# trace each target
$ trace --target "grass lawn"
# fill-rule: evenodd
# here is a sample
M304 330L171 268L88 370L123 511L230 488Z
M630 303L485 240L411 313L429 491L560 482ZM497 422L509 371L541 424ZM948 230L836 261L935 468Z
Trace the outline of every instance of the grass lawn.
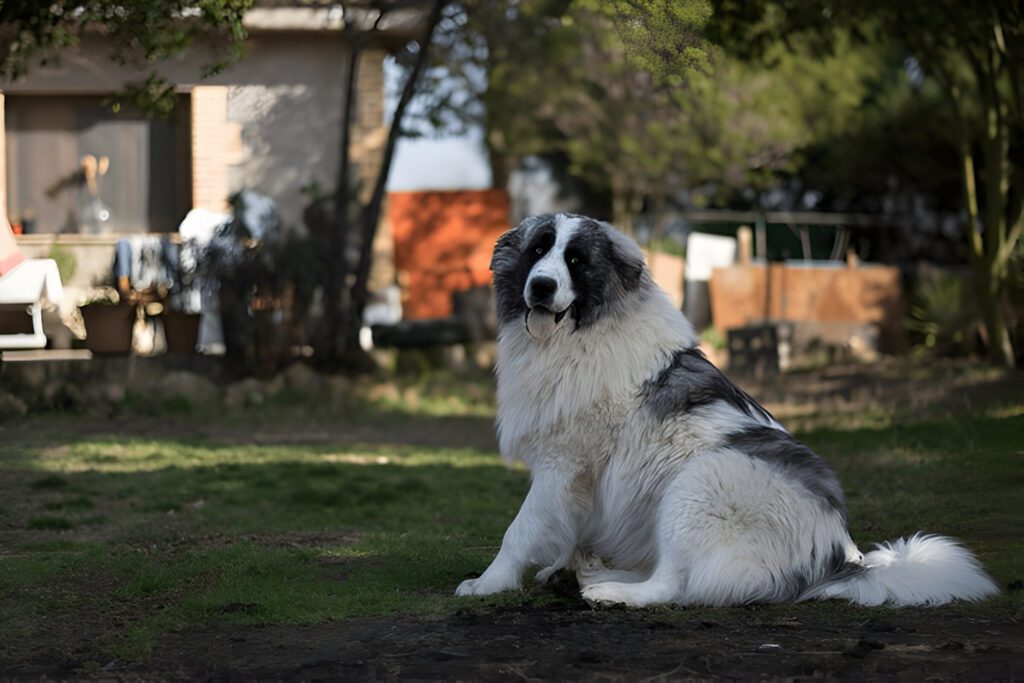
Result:
M287 435L306 408L285 405L224 416L178 415L148 435L117 435L85 417L40 416L0 432L0 666L21 667L47 657L62 658L85 674L110 661L144 662L165 634L225 624L313 624L379 615L445 616L461 610L486 610L521 602L553 602L568 610L587 610L585 604L546 588L487 600L453 598L455 585L486 568L529 486L525 470L505 468L494 450L389 444L390 437L423 427L398 411L378 418L373 445L328 436L315 443L252 443L245 437L257 430ZM821 426L799 435L835 466L847 492L853 536L861 547L923 529L953 535L973 548L1001 586L1019 585L1024 577L1024 509L1019 503L1024 486L1024 393L1023 389L994 403L914 422L898 418L886 427ZM1020 619L1021 592L1014 590L980 605L949 607L973 618ZM827 611L836 607L821 603L786 607L788 616ZM210 428L227 423L232 439Z

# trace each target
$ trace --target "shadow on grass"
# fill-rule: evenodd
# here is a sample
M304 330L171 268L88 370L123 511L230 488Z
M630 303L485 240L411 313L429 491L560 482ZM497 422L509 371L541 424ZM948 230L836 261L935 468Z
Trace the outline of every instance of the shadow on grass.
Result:
M231 410L218 403L191 405L184 409L168 413L159 411L145 413L117 410L101 415L86 415L56 411L35 413L19 423L5 427L8 440L26 447L41 447L77 439L122 439L127 438L168 439L193 444L205 443L242 444L358 444L371 443L383 445L464 448L497 450L493 415L454 414L450 415L422 415L406 407L360 403L345 407L306 398L292 402L281 399L267 405Z
M429 451L418 449L203 446L167 440L86 440L7 457L0 485L5 501L2 512L5 554L0 560L0 609L0 662L13 660L22 650L71 651L97 641L115 655L133 657L145 652L157 633L186 625L227 622L298 623L393 612L431 613L443 608L459 580L485 566L526 491L526 473L505 468L494 453L448 449ZM45 512L47 524L37 522Z

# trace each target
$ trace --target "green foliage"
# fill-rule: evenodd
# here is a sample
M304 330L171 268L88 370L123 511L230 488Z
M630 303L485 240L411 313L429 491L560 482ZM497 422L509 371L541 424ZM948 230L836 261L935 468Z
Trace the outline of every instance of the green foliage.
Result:
M688 77L708 66L710 58L710 46L706 39L706 28L712 14L712 4L707 0L594 0L590 3L612 19L623 43L627 57L640 69L652 74L669 87L684 86Z
M969 290L969 280L961 274L934 271L918 278L912 300L912 304L905 325L912 336L912 341L917 351L941 356L963 354L971 349L971 344L979 326L979 320L971 305L973 295Z
M716 350L724 350L727 346L727 338L716 328L710 325L700 332L700 342Z
M77 258L74 252L56 243L50 247L47 257L54 260L56 262L62 282L66 284L73 278L77 271Z
M800 37L766 46L766 64L747 63L708 39L716 22L709 2L654 0L579 0L575 2L469 2L464 20L448 32L435 77L439 93L452 76L475 99L469 107L449 90L427 108L428 120L482 124L493 167L514 167L518 158L536 154L555 159L591 190L611 198L614 220L626 229L643 209L655 214L685 194L692 205L731 205L741 193L749 199L801 174L811 160L817 163L815 179L826 176L836 190L825 195L848 198L842 184L859 186L882 175L863 171L878 165L878 156L866 158L855 141L844 146L841 160L827 154L834 140L854 140L877 100L893 88L906 88L900 58L838 31L825 55L811 39ZM858 174L842 171L851 165L847 156L857 158ZM503 185L502 169L496 168L494 182ZM869 192L855 192L854 197L875 197ZM838 167L831 177L820 171Z
M933 2L887 2L883 0L850 3L833 0L757 0L715 0L714 36L739 54L763 58L778 43L790 46L795 38L806 40L818 53L829 54L837 36L846 32L862 43L889 46L899 51L921 82L927 80L939 90L957 155L956 166L960 172L962 205L967 217L965 229L975 284L975 306L984 323L990 359L1000 364L1012 365L1016 358L1006 318L1010 258L1024 231L1024 122L1024 11L1018 0L986 0L977 4L944 0Z
M126 84L123 91L110 96L104 100L104 105L110 108L114 113L118 113L123 109L148 113L160 118L168 119L173 112L175 104L175 86L155 73L150 73L142 83Z

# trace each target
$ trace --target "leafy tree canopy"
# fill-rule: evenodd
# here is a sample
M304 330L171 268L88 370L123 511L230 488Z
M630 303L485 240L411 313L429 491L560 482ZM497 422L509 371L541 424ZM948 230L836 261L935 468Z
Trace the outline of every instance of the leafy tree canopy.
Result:
M797 37L806 39L822 54L831 50L837 33L845 31L863 43L889 44L903 50L909 65L937 85L949 117L959 159L963 209L967 216L968 245L974 276L976 301L985 324L987 343L992 359L999 364L1013 364L1022 339L1014 339L1007 321L1007 293L1013 256L1024 230L1024 8L1018 0L895 2L876 0L848 3L831 0L714 0L713 36L738 54L763 58L773 43L789 43Z
M241 55L246 35L242 21L253 0L58 0L54 2L17 1L0 3L0 72L6 81L13 81L25 75L35 61L43 63L56 58L61 50L78 43L83 34L89 31L101 31L109 37L112 60L126 64L149 65L149 69L138 83L126 84L126 92L114 100L115 109L122 101L128 101L144 110L166 115L173 105L173 87L152 67L156 62L178 55L201 36L216 36L223 47L204 68L203 77L216 74Z

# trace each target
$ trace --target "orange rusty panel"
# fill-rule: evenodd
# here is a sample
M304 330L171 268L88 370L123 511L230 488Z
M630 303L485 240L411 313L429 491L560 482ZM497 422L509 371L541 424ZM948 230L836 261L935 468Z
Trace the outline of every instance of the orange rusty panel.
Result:
M899 335L906 310L898 267L875 266L820 268L788 267L783 264L772 264L768 280L764 265L736 266L714 269L710 283L711 305L714 324L721 331L770 318L780 320L845 323L873 323L879 325L884 335Z
M446 317L452 314L451 296L454 292L490 283L489 263L493 246L498 237L508 229L509 202L507 193L502 190L467 191L395 192L389 194L389 214L395 246L395 263L402 291L403 314L406 319L421 319Z

